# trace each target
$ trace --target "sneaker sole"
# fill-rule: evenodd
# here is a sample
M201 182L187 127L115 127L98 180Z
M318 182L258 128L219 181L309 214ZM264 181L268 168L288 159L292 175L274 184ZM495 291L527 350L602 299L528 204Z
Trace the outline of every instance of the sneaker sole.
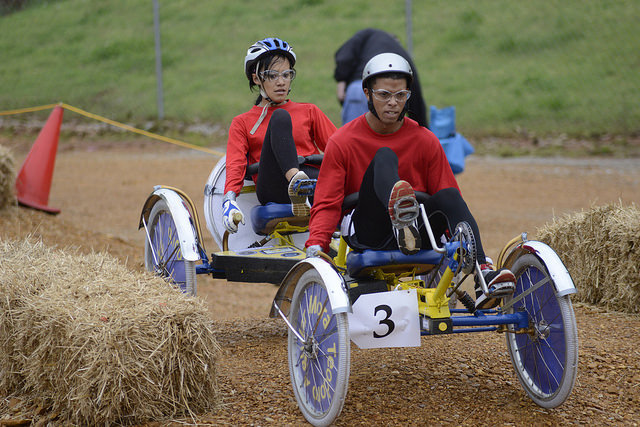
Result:
M476 303L476 309L489 309L497 307L500 303L502 298L509 295L513 294L515 290L515 283L511 282L501 282L493 285L494 289L491 296L487 297L483 294L477 298ZM503 287L494 288L501 285Z
M310 215L310 205L306 196L297 195L293 189L292 184L295 179L295 176L289 185L288 190L288 194L291 201L292 207L292 212L294 216L301 216L301 217Z
M497 307L500 303L502 298L494 297L492 297L486 298L483 293L476 301L475 308L478 310L491 309Z
M408 182L404 181L398 181L394 186L391 192L388 204L388 212L393 224L401 227L410 224L418 215L417 203L414 190ZM416 207L415 212L411 212L411 219L403 219L396 215L396 205L402 205L404 201Z
M297 196L289 194L291 200L292 208L292 212L294 216L310 216L310 206L306 196Z
M515 289L510 287L508 288L494 289L492 293L491 291L492 297L501 298L505 296L512 295Z
M418 209L414 191L408 182L401 180L396 183L392 189L388 204L388 211L394 230L398 246L402 253L406 255L416 254L420 249L421 245L421 238L416 226L415 220L418 215ZM404 203L406 207L402 206Z
M421 244L421 240L420 235L417 229L412 225L397 230L397 239L398 245L402 253L406 255L411 255L416 253L420 250Z

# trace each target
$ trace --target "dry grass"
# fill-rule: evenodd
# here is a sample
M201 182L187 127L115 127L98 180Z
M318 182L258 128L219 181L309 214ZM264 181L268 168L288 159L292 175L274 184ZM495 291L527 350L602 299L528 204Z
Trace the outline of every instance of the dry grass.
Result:
M594 207L589 210L555 219L550 223L538 230L538 238L551 246L559 255L567 267L579 291L575 298L581 301L606 307L608 309L633 313L640 313L640 212L635 205L625 206L618 204L610 204L604 206Z
M105 254L81 255L53 249L29 239L22 241L0 241L0 390L27 402L35 402L57 414L59 422L82 425L131 424L154 420L195 416L216 409L220 398L216 379L216 363L219 350L205 306L199 299L188 297L150 274L127 271L115 258Z
M0 210L1 210L8 206L15 205L16 201L15 192L14 188L16 175L15 174L15 162L10 150L0 144Z

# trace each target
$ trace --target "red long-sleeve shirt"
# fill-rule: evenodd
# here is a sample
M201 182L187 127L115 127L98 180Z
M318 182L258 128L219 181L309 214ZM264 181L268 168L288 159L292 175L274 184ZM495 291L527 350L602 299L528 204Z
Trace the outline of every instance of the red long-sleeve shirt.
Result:
M390 147L398 157L398 170L400 179L408 181L415 190L432 194L449 187L459 188L440 142L434 134L411 119L405 118L402 127L392 134L378 134L371 129L363 115L337 130L329 139L318 178L310 220L310 236L305 246L321 245L326 252L332 235L342 217L342 204L345 196L359 191L365 171L379 148Z
M285 105L274 107L270 106L265 117L253 135L249 134L261 115L263 107L254 106L248 111L235 117L230 125L226 155L226 176L224 192L233 191L238 195L243 185L247 164L252 164L259 161L263 143L270 118L275 110L279 108L287 110L291 116L293 137L297 150L297 155L306 156L319 153L325 149L329 136L335 132L336 127L324 113L314 104L289 101Z

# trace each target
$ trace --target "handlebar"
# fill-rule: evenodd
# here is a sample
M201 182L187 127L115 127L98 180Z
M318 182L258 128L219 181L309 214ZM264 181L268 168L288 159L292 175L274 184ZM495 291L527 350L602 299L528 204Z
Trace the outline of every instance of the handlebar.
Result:
M222 248L220 248L224 251L228 251L229 250L228 246L229 232L228 230L225 230L223 234L222 244ZM232 217L232 219L233 223L237 226L242 220L242 214L238 212L236 212Z
M242 217L243 217L241 213L237 212L233 215L232 220L235 225L237 225L242 221Z

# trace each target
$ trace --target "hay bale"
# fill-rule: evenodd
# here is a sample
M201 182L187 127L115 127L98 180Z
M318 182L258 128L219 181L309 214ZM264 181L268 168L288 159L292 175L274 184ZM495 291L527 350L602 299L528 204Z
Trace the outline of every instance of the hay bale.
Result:
M575 298L579 301L602 306L609 309L631 313L640 313L640 212L635 205L610 204L604 206L594 207L587 211L564 216L538 229L538 239L546 243L556 251L567 267L579 291Z
M45 247L42 243L26 240L21 242L0 241L0 390L31 402L45 402L62 422L83 425L129 424L201 414L216 409L220 399L216 378L216 362L220 349L213 335L212 322L202 301L185 295L149 273L128 271L114 258L105 254L78 255Z
M9 149L0 145L0 210L12 205L16 205L15 188L15 162Z

